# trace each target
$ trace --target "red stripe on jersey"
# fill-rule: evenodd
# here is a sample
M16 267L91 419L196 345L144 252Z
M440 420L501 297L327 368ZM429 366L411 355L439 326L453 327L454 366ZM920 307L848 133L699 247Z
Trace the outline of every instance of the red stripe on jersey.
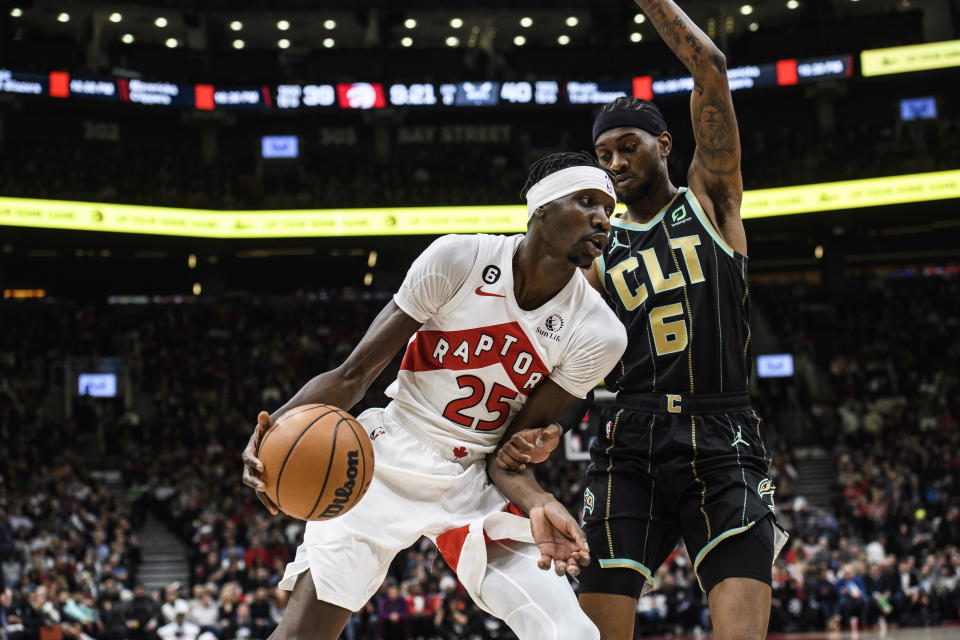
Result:
M456 571L464 542L469 532L469 526L462 526L447 531L437 537L436 544L444 559L451 568Z
M436 540L437 547L447 564L456 572L464 543L469 532L469 525L463 526L449 530L439 535ZM518 507L510 501L502 511L526 518L526 514ZM492 542L506 539L493 539L484 530L484 536L485 542Z
M543 363L529 338L525 334L517 322L457 331L418 331L407 348L400 369L416 372L443 370L461 371L478 369L500 363L521 395L528 395L539 382L549 375L550 369Z

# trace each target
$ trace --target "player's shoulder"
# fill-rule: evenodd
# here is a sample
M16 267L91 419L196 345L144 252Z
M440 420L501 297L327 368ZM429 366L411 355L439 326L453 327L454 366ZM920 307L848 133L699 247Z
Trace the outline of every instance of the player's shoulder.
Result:
M585 332L608 332L612 339L616 339L620 333L626 341L626 332L621 322L602 295L593 287L582 273L578 272L575 276L580 279L575 294L571 300L571 306L576 309L579 320L579 324L583 325Z
M457 249L474 246L480 244L479 234L446 234L435 239L430 246L430 250L440 251Z
M434 264L452 264L461 265L476 257L483 241L475 236L477 234L448 234L437 238L422 252L421 257Z
M613 313L603 296L592 286L583 271L578 269L574 276L577 280L576 287L572 302L582 308L583 315L590 315L602 309L604 313Z
M473 234L449 234L441 236L432 242L428 251L454 253L473 250L475 252L482 248L488 248L495 249L505 247L514 247L522 236L515 235L501 235L477 233ZM464 257L461 252L460 257Z

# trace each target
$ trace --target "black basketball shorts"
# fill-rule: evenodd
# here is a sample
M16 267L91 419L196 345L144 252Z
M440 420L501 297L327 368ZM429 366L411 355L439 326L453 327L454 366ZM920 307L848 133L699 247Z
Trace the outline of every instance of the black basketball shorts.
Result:
M775 522L773 495L776 487L767 475L771 457L761 435L761 422L745 394L686 395L621 393L614 405L604 411L597 439L592 443L582 514L583 526L591 551L592 563L581 572L580 593L615 593L637 597L655 586L654 573L674 549L682 537L702 589L707 590L726 577L770 577L771 565L787 537ZM714 561L724 553L724 540L754 530L738 541L756 540L750 558L739 557L732 562ZM720 552L710 560L710 584L705 584L699 571L701 564L719 544ZM742 555L745 544L727 545Z

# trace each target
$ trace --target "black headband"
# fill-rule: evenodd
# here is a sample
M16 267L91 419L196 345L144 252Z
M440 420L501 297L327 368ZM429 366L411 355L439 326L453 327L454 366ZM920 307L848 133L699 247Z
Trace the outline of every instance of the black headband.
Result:
M665 132L667 128L665 121L660 115L651 110L617 110L602 113L597 117L593 126L593 137L594 143L602 133L615 128L624 127L637 127L657 136Z

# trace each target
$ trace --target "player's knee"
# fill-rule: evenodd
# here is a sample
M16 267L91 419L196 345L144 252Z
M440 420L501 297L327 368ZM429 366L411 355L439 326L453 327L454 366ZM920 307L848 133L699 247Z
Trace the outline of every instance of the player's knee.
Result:
M535 605L526 605L516 610L504 619L520 640L600 640L600 632L590 619L578 607L562 612L548 612Z
M752 621L742 620L726 624L719 630L715 625L713 636L715 640L763 640L765 633L763 628Z
M560 632L557 639L575 638L578 640L600 640L601 636L600 632L597 627L580 609L567 615L558 625Z
M268 640L328 640L337 639L352 613L348 610L318 599L316 588L311 573L308 569L301 574L298 578L281 621Z

